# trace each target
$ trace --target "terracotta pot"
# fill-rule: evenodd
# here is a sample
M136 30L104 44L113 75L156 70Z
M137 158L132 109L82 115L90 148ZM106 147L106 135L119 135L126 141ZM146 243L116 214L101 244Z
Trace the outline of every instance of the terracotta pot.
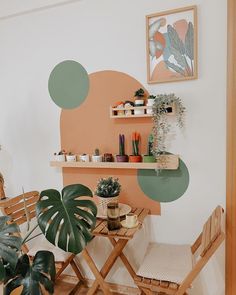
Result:
M144 155L143 158L143 162L150 163L156 162L156 160L154 156L150 155Z
M130 155L129 158L129 162L142 162L142 156L140 155Z
M129 160L129 159L128 155L116 155L116 158L117 162L128 162Z

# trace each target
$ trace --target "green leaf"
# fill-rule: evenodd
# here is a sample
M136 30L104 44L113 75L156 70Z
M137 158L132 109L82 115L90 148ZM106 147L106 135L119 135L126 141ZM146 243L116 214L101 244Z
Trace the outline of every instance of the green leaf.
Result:
M2 261L0 261L0 285L2 281L4 281L6 274L4 264L3 265Z
M173 47L170 47L170 50L178 64L183 68L185 69L188 65L186 64L186 60L184 56L181 54L180 53L180 52Z
M192 60L194 59L194 28L192 22L190 22L189 21L188 28L185 38L185 43L186 53L188 57Z
M168 35L171 47L172 47L177 50L180 54L184 55L185 53L185 47L181 39L180 39L178 34L174 28L170 25L168 25L167 28Z
M93 201L80 199L80 198L85 196L92 197L93 195L89 188L81 184L67 185L62 191L61 195L57 190L51 189L41 192L39 200L36 207L38 222L40 228L49 242L57 246L67 252L70 252L76 254L80 253L92 238L92 230L94 229L96 222L97 208Z
M172 69L176 72L182 74L180 75L185 76L185 74L184 70L180 67L172 63L167 60L165 60L165 64L168 65L166 66Z
M13 279L8 281L5 286L4 293L6 295L10 295L12 291L16 289L21 286L23 286L23 291L22 289L21 295L39 295L43 294L43 290L42 285L50 294L54 294L54 284L53 282L55 278L55 265L54 256L52 252L48 251L38 251L35 256L32 265L30 265L29 257L25 254L19 258L15 271Z
M18 258L18 253L16 253L20 250L21 246L21 241L22 241L20 237L14 235L19 235L20 231L19 226L13 223L11 224L7 224L7 223L10 219L9 217L5 216L1 216L0 219L0 260L5 263L9 263L10 267L14 269L16 265ZM2 275L0 276L3 276L3 272L1 271Z

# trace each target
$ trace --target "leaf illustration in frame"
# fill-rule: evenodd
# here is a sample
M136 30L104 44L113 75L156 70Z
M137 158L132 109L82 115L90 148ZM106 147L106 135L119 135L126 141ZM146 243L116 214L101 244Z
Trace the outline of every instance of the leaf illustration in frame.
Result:
M176 50L180 52L180 54L184 55L185 53L185 47L182 40L180 39L178 34L174 28L170 25L167 26L167 31L168 33L171 46L172 47L176 49Z
M186 53L188 57L192 60L194 60L194 28L192 22L190 22L189 21L188 28L185 38L185 43Z
M174 64L167 60L166 59L165 63L167 66L168 67L172 69L176 72L182 75L183 76L185 76L185 73L183 69L177 65Z

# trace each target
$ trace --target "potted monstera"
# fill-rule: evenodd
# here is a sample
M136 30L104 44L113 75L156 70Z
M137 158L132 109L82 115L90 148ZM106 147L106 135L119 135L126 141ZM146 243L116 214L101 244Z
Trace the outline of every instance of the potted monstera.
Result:
M49 295L54 293L55 264L53 253L46 251L38 251L35 256L32 263L27 254L20 256L20 249L23 243L30 238L30 236L38 225L48 241L65 251L76 254L80 253L92 238L92 231L95 227L96 221L97 208L92 200L84 199L84 196L89 197L93 196L91 190L87 187L81 184L74 184L64 187L61 193L54 189L49 189L41 192L36 208L38 224L27 234L23 241L19 236L19 227L15 224L8 224L9 218L4 216L0 217L0 280L4 285L4 294L10 295L13 290L19 291L19 294L25 295L32 294L44 294L45 289ZM55 226L61 224L63 219L63 227Z

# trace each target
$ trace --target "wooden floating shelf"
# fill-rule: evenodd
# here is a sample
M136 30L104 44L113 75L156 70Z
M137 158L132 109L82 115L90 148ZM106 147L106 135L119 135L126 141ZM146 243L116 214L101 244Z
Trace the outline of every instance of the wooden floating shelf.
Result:
M87 168L102 169L100 168L109 169L150 169L155 170L159 169L174 170L178 169L179 163L178 159L176 162L176 160L174 161L166 161L165 164L157 163L158 162L152 163L146 163L142 162L138 163L124 162L95 162L69 162L51 161L50 164L51 167L66 168Z
M123 119L130 118L138 118L153 117L153 115L146 112L151 109L152 109L152 106L140 106L138 107L110 107L110 118L119 118ZM175 114L175 106L174 104L170 106L169 105L170 110L172 110L165 114L171 116ZM144 114L135 114L135 110L141 111L139 110L144 110Z

